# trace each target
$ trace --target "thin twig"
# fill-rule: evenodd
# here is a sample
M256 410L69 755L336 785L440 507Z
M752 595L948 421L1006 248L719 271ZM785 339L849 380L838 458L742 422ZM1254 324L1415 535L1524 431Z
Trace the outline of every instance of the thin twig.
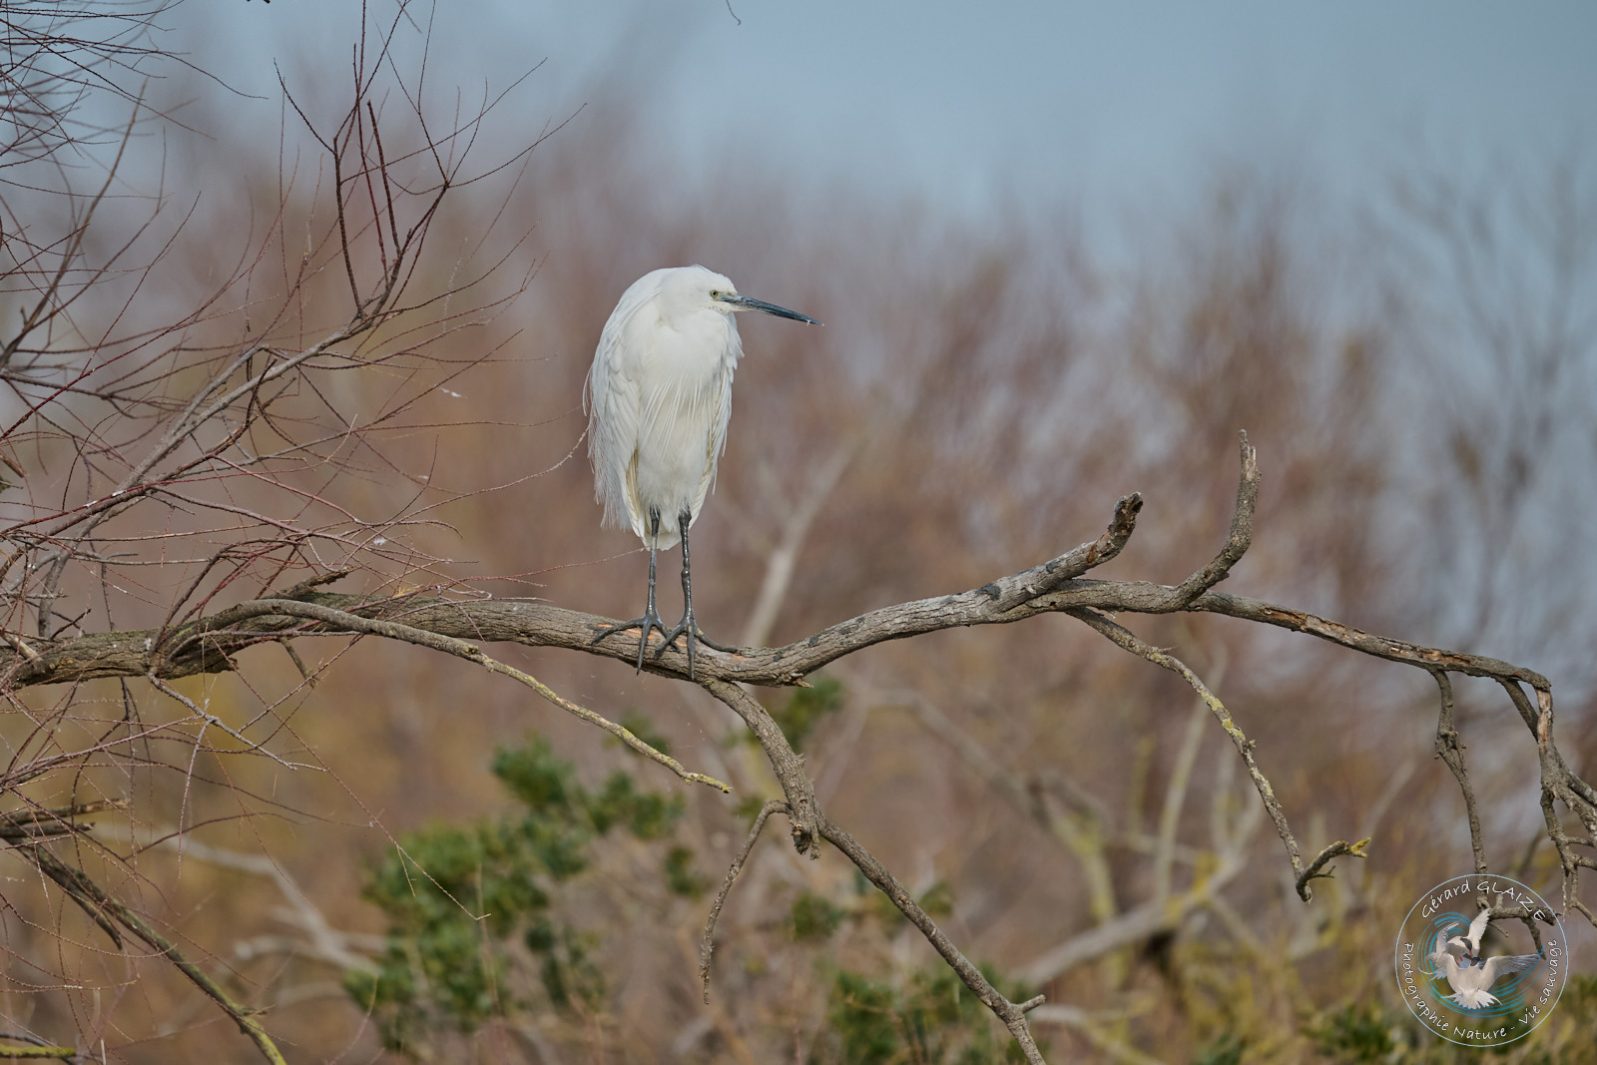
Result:
M0 1046L0 1059L9 1060L35 1059L40 1060L63 1060L70 1061L78 1058L80 1052L74 1047L41 1043L27 1046ZM13 1039L18 1037L7 1035L0 1038Z
M1044 1060L1027 1023L1026 1012L1043 1004L1046 997L1039 995L1018 1004L1004 996L937 926L932 919L903 886L870 852L845 830L822 817L819 826L822 836L843 852L866 877L915 925L972 992L1005 1024L1024 1054L1029 1065L1044 1065Z
M1368 840L1332 842L1306 863L1273 788L1255 758L1253 745L1209 686L1178 658L1149 644L1113 619L1116 614L1210 613L1311 635L1361 654L1426 670L1436 679L1443 700L1436 747L1465 790L1477 869L1485 869L1484 849L1453 716L1449 674L1491 678L1501 685L1533 738L1540 763L1543 817L1564 871L1564 907L1597 921L1578 896L1579 874L1597 863L1583 852L1597 839L1597 790L1567 767L1555 742L1552 689L1543 675L1498 659L1389 639L1324 617L1214 590L1244 555L1251 541L1259 478L1256 455L1244 435L1240 444L1242 468L1227 541L1207 564L1176 585L1090 578L1085 574L1122 552L1133 533L1142 502L1135 493L1120 500L1102 536L1037 566L968 590L880 608L838 623L785 647L702 652L697 663L697 684L734 711L756 737L782 789L783 799L766 805L715 901L701 954L706 992L714 923L770 812L785 810L798 851L818 855L817 838L831 841L914 923L967 985L1009 1028L1030 1062L1042 1061L1024 1015L1040 998L1016 1005L997 992L894 879L851 835L821 814L810 773L769 712L741 684L798 685L820 667L875 644L970 625L1011 624L1044 614L1068 614L1127 651L1182 677L1230 737L1262 801L1250 811L1268 813L1286 850L1300 897L1310 900L1312 880L1327 876L1338 856L1363 857ZM0 675L16 686L145 675L170 694L175 678L234 669L233 655L257 644L313 636L376 636L447 653L518 681L567 712L608 732L686 780L728 790L719 780L689 771L621 726L561 696L534 677L483 654L480 642L503 641L623 658L626 650L591 640L609 620L531 600L457 600L438 595L381 597L340 594L300 586L205 615L206 596L167 629L58 636L77 620L23 649L0 640ZM198 424L306 362L304 350L257 368L245 357L193 399L155 448L149 467L164 461ZM61 867L38 842L27 843L34 860L115 938L118 924L148 938L79 881L81 873ZM106 521L119 504L99 503L48 527L52 536L78 522ZM687 677L686 657L674 650L645 664L661 675ZM385 281L367 301L372 320L391 316L392 285ZM395 264L413 261L408 234L395 250ZM1158 839L1167 868L1173 834L1166 828ZM1583 834L1564 825L1569 812L1583 825ZM55 617L35 590L41 617ZM354 340L372 327L365 324L343 336ZM241 369L246 381L228 390L233 374Z
M156 689L186 708L195 716L224 732L245 745L245 751L262 753L284 767L292 770L314 768L312 764L291 762L269 750L261 743L250 739L215 715L211 714L192 699L168 685L152 672L145 677Z
M1223 703L1192 670L1177 658L1147 643L1120 625L1094 612L1070 610L1070 614L1125 650L1178 675L1191 687L1219 722L1242 758L1245 766L1287 852L1292 869L1297 876L1297 893L1306 902L1313 898L1308 882L1316 876L1324 876L1318 869L1333 857L1343 853L1364 858L1363 849L1368 840L1356 844L1339 841L1328 846L1316 859L1312 870L1306 870L1302 860L1300 847L1288 824L1284 811L1271 783L1259 767L1253 752L1255 745L1238 726Z
M243 1033L254 1042L261 1055L274 1065L286 1065L285 1059L249 1009L237 1003L213 980L178 950L176 946L118 900L103 891L81 871L66 865L44 848L38 848L29 855L44 872L80 901L88 913L90 904L103 915L98 924L112 919L169 960L231 1017ZM112 935L121 947L120 936Z
M1435 746L1436 753L1445 763L1459 784L1465 803L1476 873L1486 873L1487 867L1479 816L1471 781L1465 767L1463 751L1455 724L1455 706L1451 682L1445 671L1437 670L1432 673L1439 689L1440 705Z
M267 599L250 602L230 612L230 619L245 620L251 617L278 615L317 621L340 633L364 633L428 648L470 661L490 671L510 678L530 688L546 700L576 717L613 735L634 751L669 769L685 781L706 785L729 794L730 786L715 778L688 770L677 760L653 747L630 730L564 697L531 675L490 657L474 644L396 621L369 618L320 604L284 599ZM189 638L203 640L210 634L205 630Z
M1251 544L1253 516L1256 508L1260 477L1256 451L1249 442L1246 432L1241 432L1239 444L1241 472L1227 541L1219 553L1202 569L1189 576L1175 591L1183 606L1188 604L1226 578L1232 568L1243 556Z
M784 794L794 847L799 853L819 857L813 845L818 833L819 807L815 795L813 782L800 756L793 749L778 724L758 701L738 686L700 677L700 685L740 716L762 748Z
M1345 855L1363 859L1367 857L1367 849L1370 842L1369 837L1353 842L1338 840L1328 845L1305 866L1299 872L1295 884L1298 895L1306 902L1311 900L1312 893L1308 886L1312 880L1333 877L1334 870L1326 867L1334 858Z
M700 971L703 1001L707 1006L710 1000L709 989L711 965L714 948L714 932L721 911L741 871L748 859L769 817L774 813L787 810L786 803L775 799L766 801L757 815L739 851L731 863L713 900L701 939L700 952Z

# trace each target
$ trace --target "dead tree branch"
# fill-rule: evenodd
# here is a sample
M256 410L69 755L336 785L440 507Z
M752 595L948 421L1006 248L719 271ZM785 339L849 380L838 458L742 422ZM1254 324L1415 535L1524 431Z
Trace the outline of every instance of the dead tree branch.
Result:
M766 822L772 814L786 809L785 804L778 800L768 800L756 815L742 846L730 865L713 900L701 939L700 956L700 974L704 1003L709 1003L709 984L711 965L714 949L714 931L721 911L741 871L759 838Z
M877 609L780 648L743 648L729 654L706 649L697 664L697 684L736 713L759 741L783 791L783 800L768 804L733 864L713 910L702 956L706 969L716 913L770 813L781 809L790 817L795 848L816 857L816 840L829 840L890 899L1012 1033L1030 1061L1041 1061L1024 1016L1041 998L1017 1004L999 994L867 849L819 809L810 772L769 713L741 685L793 686L827 663L885 641L962 626L1015 623L1038 615L1060 614L1078 621L1127 652L1175 673L1192 688L1231 739L1286 850L1298 893L1308 902L1312 880L1329 875L1335 857L1363 857L1368 840L1331 842L1306 861L1250 741L1224 704L1190 666L1131 632L1116 616L1181 612L1218 614L1309 634L1362 654L1423 669L1437 681L1444 699L1437 748L1464 782L1447 678L1452 673L1496 679L1535 738L1547 830L1561 857L1566 907L1593 917L1579 897L1579 873L1593 862L1583 851L1597 838L1597 792L1566 766L1554 741L1551 684L1533 671L1491 658L1388 639L1316 615L1213 590L1243 556L1251 542L1259 479L1256 454L1242 438L1241 477L1227 540L1211 561L1177 585L1086 578L1085 573L1119 555L1132 536L1142 500L1136 494L1121 499L1104 534L1047 562L967 591ZM88 634L30 642L31 655L0 646L0 671L16 686L80 682L99 677L145 677L157 681L233 669L235 657L253 646L318 636L381 638L440 651L516 680L577 717L604 729L687 780L726 789L726 785L682 767L615 724L563 698L529 675L485 655L479 645L491 642L558 647L627 661L632 652L591 639L609 620L531 600L459 599L433 595L376 596L322 591L309 582L278 595L254 599L159 630ZM645 663L655 673L686 679L687 662L673 650ZM73 894L91 914L135 928L86 888ZM1559 815L1560 805L1585 827L1584 837L1568 834ZM1485 860L1472 822L1477 865Z
M937 926L908 890L867 850L845 830L823 818L820 825L822 835L848 857L855 865L921 932L972 992L1005 1024L1024 1053L1028 1062L1038 1065L1044 1061L1027 1024L1026 1013L1044 1003L1044 997L1039 995L1020 1003L1015 1003L1002 994Z
M1445 672L1438 671L1433 674L1439 689L1440 706L1435 746L1436 753L1444 762L1458 783L1465 803L1476 873L1485 873L1488 867L1483 845L1480 821L1474 792L1464 761L1463 750L1455 724L1455 707L1451 681Z
M100 925L120 948L123 942L115 927L124 928L153 950L170 961L193 983L231 1017L240 1030L255 1044L261 1055L274 1065L286 1065L285 1059L251 1010L234 1001L214 980L181 952L173 943L125 905L104 891L80 870L62 861L42 846L28 852L29 858Z

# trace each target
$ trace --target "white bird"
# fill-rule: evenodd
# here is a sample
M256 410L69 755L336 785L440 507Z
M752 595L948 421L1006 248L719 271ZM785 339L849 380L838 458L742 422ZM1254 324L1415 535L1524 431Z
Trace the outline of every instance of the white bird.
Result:
M589 454L595 475L596 497L604 508L605 524L631 528L649 550L648 596L643 616L601 629L593 643L634 627L641 629L637 665L640 671L651 630L658 628L664 638L656 659L686 633L689 676L693 676L696 641L704 639L694 621L688 532L713 484L730 417L733 374L743 350L733 314L751 309L809 324L820 324L807 315L738 293L729 278L698 265L654 270L628 286L604 327L587 383ZM681 542L684 617L668 632L656 609L656 554Z
M1465 1008L1478 1009L1496 1005L1499 1000L1489 990L1496 981L1504 976L1531 968L1541 960L1540 954L1497 956L1472 964L1467 960L1464 966L1444 947L1439 944L1431 956L1435 974L1442 977L1455 992L1449 998Z
M1449 947L1458 946L1463 948L1466 962L1479 962L1481 941L1491 920L1490 909L1483 908L1470 924L1466 936L1451 936L1445 944ZM1447 930L1451 932L1465 927L1462 923L1453 926Z

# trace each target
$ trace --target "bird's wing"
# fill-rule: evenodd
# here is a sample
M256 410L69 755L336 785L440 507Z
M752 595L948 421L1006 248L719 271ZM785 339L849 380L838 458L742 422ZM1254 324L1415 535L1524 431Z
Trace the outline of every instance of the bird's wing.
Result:
M605 524L631 528L642 536L642 516L628 489L628 472L637 451L641 413L638 383L623 359L623 339L628 323L651 294L636 283L626 291L604 327L586 384L585 400L588 416L588 450L595 477L595 496L604 507Z
M1531 968L1541 961L1541 954L1529 954L1513 956L1495 956L1483 962L1482 987L1488 988L1499 979L1504 976Z
M1468 936L1471 952L1478 955L1480 950L1480 944L1491 919L1491 915L1489 909L1483 909L1472 921L1469 928Z
M1456 959L1444 949L1438 949L1432 953L1433 969L1434 974L1443 978L1452 986L1455 982L1460 970Z
M711 431L706 443L708 461L695 498L692 513L696 519L706 497L713 488L720 456L724 451L732 404L732 387L735 368L742 355L740 334L729 320L728 350L720 365L720 380L711 401L716 405L709 421Z

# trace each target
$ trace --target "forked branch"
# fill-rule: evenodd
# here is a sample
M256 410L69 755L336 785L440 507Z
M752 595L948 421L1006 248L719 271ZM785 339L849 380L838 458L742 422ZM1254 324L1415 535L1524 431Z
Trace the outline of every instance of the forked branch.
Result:
M118 927L124 929L176 966L189 980L216 1003L254 1044L261 1055L274 1065L286 1065L285 1059L252 1011L234 1000L214 980L178 949L176 945L123 903L102 889L82 871L62 861L42 845L24 851L42 873L55 883L102 928L120 949L123 943Z
M713 899L700 944L700 972L703 1001L708 1005L710 973L714 949L714 932L719 916L736 881L760 836L767 821L772 814L787 809L786 804L778 800L768 800L757 814L739 851L728 868L721 885Z
M1132 632L1123 619L1132 614L1211 613L1308 634L1361 654L1422 669L1438 684L1442 705L1435 746L1464 789L1476 869L1486 865L1454 715L1449 675L1455 673L1498 680L1535 741L1547 834L1560 854L1565 907L1597 921L1579 895L1580 873L1597 865L1590 853L1597 838L1597 791L1566 765L1556 745L1551 684L1539 673L1498 659L1393 640L1303 611L1216 591L1250 547L1260 479L1257 456L1244 435L1240 443L1241 473L1227 539L1211 560L1177 585L1091 578L1088 572L1121 554L1134 532L1143 500L1135 493L1120 500L1103 534L1044 563L969 590L872 610L781 648L701 649L695 682L737 714L758 740L782 788L783 798L767 803L734 859L712 908L701 951L701 975L706 981L718 914L770 815L781 811L791 820L794 847L815 857L818 839L829 841L895 903L967 985L1010 1030L1030 1061L1042 1061L1024 1015L1041 997L1017 1004L998 993L871 853L820 809L810 772L769 713L742 685L791 686L830 662L879 643L957 627L1016 623L1038 615L1059 614L1075 619L1127 652L1176 674L1197 694L1233 743L1285 848L1299 895L1308 902L1313 880L1331 875L1331 862L1340 857L1364 857L1369 840L1335 840L1306 860L1250 740L1217 694L1183 661ZM558 647L627 661L631 651L591 639L610 620L532 600L455 599L434 595L385 597L323 591L312 582L159 630L96 634L0 646L0 674L17 686L73 682L99 677L147 677L160 680L232 669L236 655L257 644L316 637L377 637L441 651L517 681L566 711L611 733L685 780L726 789L723 783L690 771L612 722L562 697L529 675L484 654L480 645L491 642ZM644 665L657 674L688 679L684 654L672 649ZM1584 831L1572 835L1561 818L1572 812Z

